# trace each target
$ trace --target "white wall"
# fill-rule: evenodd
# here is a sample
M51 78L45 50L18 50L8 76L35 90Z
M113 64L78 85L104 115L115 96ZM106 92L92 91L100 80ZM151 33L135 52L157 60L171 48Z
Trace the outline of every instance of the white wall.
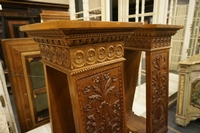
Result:
M89 9L91 9L96 8L101 6L101 0L89 0Z
M61 4L69 4L69 0L28 0L30 1L37 2L41 2L41 1L46 3L50 3Z
M69 0L30 0L28 1L38 2L42 2L40 1L47 3L63 4L69 4ZM101 0L89 0L89 9L96 8L96 7L100 7L101 5Z

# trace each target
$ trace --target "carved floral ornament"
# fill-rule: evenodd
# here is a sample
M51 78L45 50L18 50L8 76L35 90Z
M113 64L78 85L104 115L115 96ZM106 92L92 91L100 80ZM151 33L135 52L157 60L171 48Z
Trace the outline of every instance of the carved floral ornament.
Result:
M124 120L123 103L123 99L122 78L122 71L121 66L115 66L114 68L98 73L95 75L84 75L87 77L83 77L79 79L77 79L77 84L78 88L77 89L79 97L79 103L81 108L82 116L81 114L83 125L84 125L84 129L86 133L98 133L102 132L103 133L107 131L107 132L114 133L120 133L125 132L124 129L125 129Z
M124 54L124 50L123 43L121 42L115 42L117 43L104 44L100 44L92 46L90 45L91 46L86 45L80 48L70 48L60 47L52 45L40 44L41 55L42 59L55 64L62 66L66 68L73 69L79 68L85 66L92 65L96 63L101 63L106 61L110 61L118 58L122 58Z
M166 102L168 98L168 94L167 90L168 86L168 64L168 54L164 53L162 54L158 54L153 56L152 61L153 68L152 73L152 85L153 93L152 91L153 101L153 111L152 109L153 125L152 132L157 132L161 129L160 128L164 127L165 124L166 126L167 121L167 117L165 112L168 110L168 102Z

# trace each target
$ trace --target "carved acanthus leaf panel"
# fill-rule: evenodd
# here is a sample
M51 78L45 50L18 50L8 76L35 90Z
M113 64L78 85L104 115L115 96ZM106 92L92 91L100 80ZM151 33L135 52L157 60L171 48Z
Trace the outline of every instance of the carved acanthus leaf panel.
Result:
M91 75L84 75L83 77L79 78L76 80L77 86L77 90L81 112L83 127L85 133L125 133L125 123L124 108L123 91L122 68L122 64L121 64L109 69L108 69L104 71L96 72L95 74Z
M167 113L166 113L168 110L168 60L168 53L166 52L164 53L160 53L152 55L152 118L153 122L152 133L156 133L160 130L167 125Z

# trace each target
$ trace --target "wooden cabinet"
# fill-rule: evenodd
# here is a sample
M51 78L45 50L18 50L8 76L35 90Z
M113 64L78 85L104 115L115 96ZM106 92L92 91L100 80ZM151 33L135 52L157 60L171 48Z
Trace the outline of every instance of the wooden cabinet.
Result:
M1 41L5 57L6 63L8 70L8 74L11 84L14 99L16 108L16 111L21 131L23 133L48 122L49 122L49 115L47 98L46 89L43 66L41 62L38 62L41 58L38 44L33 41L32 39L28 38L22 38L17 39L4 39Z

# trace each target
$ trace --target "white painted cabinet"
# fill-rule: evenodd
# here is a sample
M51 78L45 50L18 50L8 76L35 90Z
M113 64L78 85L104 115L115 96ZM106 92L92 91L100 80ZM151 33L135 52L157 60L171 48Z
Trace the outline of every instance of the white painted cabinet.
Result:
M0 133L18 133L16 126L14 117L12 108L9 95L7 89L4 73L1 62L0 65Z

